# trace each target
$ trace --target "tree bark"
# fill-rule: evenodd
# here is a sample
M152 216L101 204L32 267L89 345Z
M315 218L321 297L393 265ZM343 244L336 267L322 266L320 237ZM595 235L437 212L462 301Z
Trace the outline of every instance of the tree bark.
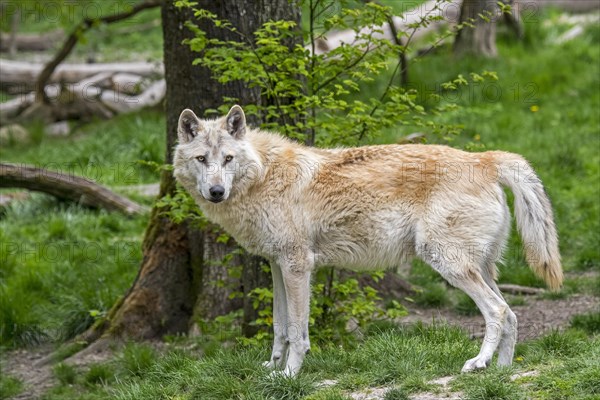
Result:
M155 208L152 213L143 243L143 260L136 279L126 295L113 308L106 319L90 330L84 337L92 341L101 335L142 339L157 338L169 333L189 332L197 318L209 319L242 307L247 313L244 326L246 333L252 333L249 321L255 320L249 297L232 299L230 295L234 290L246 294L257 285L268 286L269 279L261 270L259 260L241 252L232 240L225 243L216 240L221 233L217 227L210 225L201 229L190 223L175 224ZM204 115L207 109L214 109L222 104L224 96L237 98L240 104L259 104L261 100L259 89L248 89L241 81L221 86L207 69L191 65L198 56L181 43L184 39L193 37L191 32L184 28L186 20L194 20L193 11L177 8L169 1L162 6L165 76L167 85L166 102L167 147L166 162L172 163L173 149L176 143L178 118L183 108L191 108L199 115ZM202 0L197 7L206 9L229 21L248 37L267 20L286 19L299 21L299 11L295 4L286 0L267 1L231 0L217 2ZM229 32L214 26L206 21L195 21L211 38L232 39ZM161 188L159 196L175 193L175 181L170 171L161 174ZM230 264L243 266L241 278L231 277L223 265L223 257L234 252Z
M497 57L496 38L496 23L499 13L499 8L495 0L464 0L461 7L460 24L467 24L473 26L465 26L457 34L454 44L454 53L457 55L472 54L488 57Z

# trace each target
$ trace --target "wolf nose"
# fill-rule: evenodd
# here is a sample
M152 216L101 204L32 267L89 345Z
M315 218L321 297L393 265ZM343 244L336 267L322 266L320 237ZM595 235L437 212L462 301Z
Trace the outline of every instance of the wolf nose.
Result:
M220 199L224 196L225 190L223 186L219 185L214 185L216 186L212 186L209 190L209 192L212 198L216 200Z

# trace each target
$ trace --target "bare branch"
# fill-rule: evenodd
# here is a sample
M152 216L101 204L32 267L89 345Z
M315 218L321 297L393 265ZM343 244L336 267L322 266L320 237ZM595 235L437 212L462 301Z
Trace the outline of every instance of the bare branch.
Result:
M113 211L119 211L129 215L141 213L147 211L145 207L111 191L107 188L97 184L91 180L68 173L52 171L27 165L21 165L6 163L0 163L0 188L13 188L17 187L49 194L61 199L75 202L91 208L102 208Z
M55 56L44 68L38 77L36 84L36 100L48 103L49 101L45 94L44 89L50 77L56 68L71 52L77 43L81 34L93 27L97 23L104 23L108 24L120 21L126 19L135 15L141 11L160 6L164 0L146 0L134 6L129 10L125 12L103 17L97 19L85 18L72 32L64 43L60 51Z

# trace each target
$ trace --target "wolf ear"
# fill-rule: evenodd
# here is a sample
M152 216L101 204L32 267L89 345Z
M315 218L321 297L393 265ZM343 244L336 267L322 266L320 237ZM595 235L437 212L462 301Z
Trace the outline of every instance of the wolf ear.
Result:
M225 118L226 122L226 129L234 138L239 139L243 137L245 133L246 129L246 122L245 115L242 109L239 105L234 105L230 110Z
M199 119L191 109L185 109L180 115L178 125L178 135L179 143L183 144L191 142L195 137L198 133L201 123Z

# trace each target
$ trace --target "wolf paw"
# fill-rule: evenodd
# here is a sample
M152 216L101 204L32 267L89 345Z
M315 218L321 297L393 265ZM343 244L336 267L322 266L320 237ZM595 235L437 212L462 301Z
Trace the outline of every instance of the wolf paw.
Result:
M466 362L463 367L461 371L463 373L481 369L488 367L491 361L491 359L486 357L478 356L476 357L471 359L467 361Z
M270 360L262 363L263 366L269 369L275 369L281 364L282 360L281 353L277 352L273 355L272 355Z
M288 367L287 367L282 370L275 370L271 372L268 376L271 378L280 378L284 377L287 378L291 378L297 375L297 370L294 370Z

